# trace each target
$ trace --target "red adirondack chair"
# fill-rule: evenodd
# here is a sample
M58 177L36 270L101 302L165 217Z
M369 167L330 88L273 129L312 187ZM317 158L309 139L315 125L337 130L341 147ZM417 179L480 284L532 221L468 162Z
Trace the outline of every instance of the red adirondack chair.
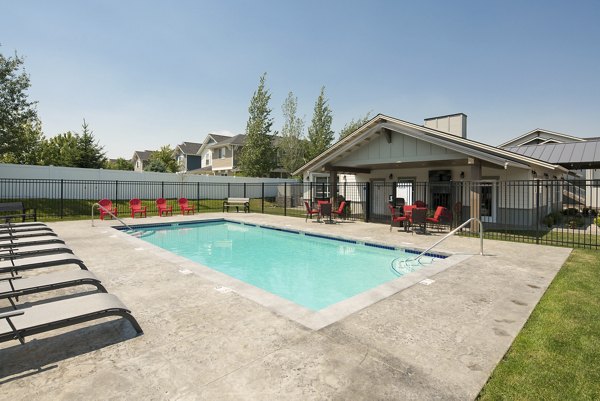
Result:
M189 204L187 199L185 198L180 198L178 201L179 206L182 215L187 214L185 213L190 214L190 211L193 215L195 210L194 206Z
M332 214L339 217L340 219L344 214L344 209L346 205L346 202L344 201L343 200L340 204L338 209L336 210L332 210Z
M306 214L305 223L309 217L310 217L312 221L312 215L317 215L317 218L319 214L319 210L317 209L312 209L309 205L307 201L304 202L306 210Z
M389 208L391 214L390 231L392 230L394 223L401 223L409 221L409 216L407 215L400 215L395 207L390 204L388 204L388 208ZM405 229L406 231L407 227L405 224Z
M446 208L442 206L438 206L435 213L433 217L426 218L427 223L435 224L439 227L441 225L450 225L453 217L451 212Z
M159 215L161 218L163 214L167 215L171 214L172 217L173 207L172 205L168 205L166 200L163 198L157 198L156 203Z
M113 217L109 214L111 213L115 216L117 216L117 207L113 208L112 201L108 199L104 198L97 203L101 206L103 207L99 208L100 214L100 219L103 220L105 215Z
M141 200L137 198L134 198L129 201L129 205L131 213L131 217L134 218L136 214L139 214L141 218L141 216L146 217L146 211L147 207L146 206L142 206L141 201Z

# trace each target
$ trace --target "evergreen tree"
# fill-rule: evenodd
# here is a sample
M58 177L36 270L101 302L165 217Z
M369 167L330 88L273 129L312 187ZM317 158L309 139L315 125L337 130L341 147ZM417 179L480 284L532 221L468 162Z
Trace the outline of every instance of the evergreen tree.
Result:
M144 169L144 171L167 172L174 173L178 171L179 167L176 160L174 156L174 151L169 144L161 147L159 151L155 151L150 155L148 164Z
M323 86L314 106L314 112L310 127L308 129L308 133L309 145L307 155L308 160L313 159L327 149L331 144L334 137L334 133L331 129L332 121L332 113L328 105L328 101L325 97L325 87Z
M371 112L369 111L364 117L356 119L356 120L353 119L343 127L339 134L339 138L340 140L347 136L355 131L371 119L370 114L371 116Z
M77 159L75 163L76 167L85 168L94 168L96 169L104 167L106 160L105 154L103 151L103 147L98 144L95 140L92 132L84 119L82 126L82 134L77 136L77 148L78 150Z
M273 121L270 116L271 110L268 105L271 96L265 86L266 73L261 76L258 88L254 93L249 106L249 117L245 133L246 137L245 143L241 153L240 162L240 168L246 176L261 177L267 176L271 170L275 168L276 164L276 154L270 133L271 128Z
M36 162L37 156L36 152L42 139L41 124L38 119L35 107L36 103L28 100L26 91L30 88L29 76L23 71L19 72L24 60L17 55L7 58L0 53L0 160L15 163L28 163Z
M284 125L281 131L282 137L278 144L281 166L290 174L303 165L305 149L302 139L301 139L304 126L304 122L302 118L296 116L297 108L297 99L291 91L288 95L282 106L284 118Z

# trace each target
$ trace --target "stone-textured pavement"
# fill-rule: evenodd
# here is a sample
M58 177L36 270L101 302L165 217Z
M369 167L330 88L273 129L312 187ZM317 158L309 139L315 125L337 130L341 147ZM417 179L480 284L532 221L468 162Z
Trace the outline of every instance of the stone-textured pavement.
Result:
M109 291L119 297L132 311L146 333L139 337L124 319L100 320L31 337L24 346L16 342L0 343L0 398L15 400L84 400L88 399L203 400L473 400L570 253L570 249L485 240L485 256L478 256L478 239L452 237L438 249L473 256L432 277L432 285L416 284L316 332L234 292L220 292L214 289L220 285L197 274L188 274L177 261L164 260L143 244L124 239L104 222L72 221L49 224L101 280ZM235 219L371 240L395 245L426 248L444 234L424 236L390 230L387 225L350 222L333 225L317 224L300 219L257 214L225 214ZM23 307L55 295L66 297L86 290L82 287L22 298ZM223 217L220 213L186 217L135 219L135 224ZM76 268L72 266L25 273L29 275L51 270ZM3 309L9 302L0 301Z

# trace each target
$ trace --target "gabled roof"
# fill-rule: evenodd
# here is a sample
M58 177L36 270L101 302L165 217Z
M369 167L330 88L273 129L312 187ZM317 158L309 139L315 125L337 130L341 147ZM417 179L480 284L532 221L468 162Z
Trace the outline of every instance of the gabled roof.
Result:
M215 134L213 133L208 133L203 142L197 152L197 154L201 154L204 149L210 146L215 143L226 140L232 137L228 136Z
M554 164L558 164L570 169L596 168L600 167L600 139L581 142L558 143L507 147L506 150Z
M501 147L518 146L527 145L528 141L537 137L544 139L549 138L558 138L560 143L567 142L576 142L585 141L586 139L581 138L561 133L543 129L537 128L517 137L512 139L498 146Z
M177 145L177 148L179 148L183 154L188 155L196 155L197 153L200 149L202 145L201 143L188 142L184 142L181 144Z
M145 161L149 160L150 157L153 152L154 154L154 151L150 150L145 150L143 151L135 151L132 159L136 157L137 156L140 160Z
M244 144L246 139L246 135L240 134L233 137L226 137L222 140L221 140L216 143L206 146L209 148L221 147L227 145L242 145Z
M385 129L396 132L458 152L474 158L480 159L489 163L505 167L511 166L525 168L536 166L553 170L566 170L560 166L551 164L502 149L475 141L387 116L379 114L351 134L340 140L318 156L310 161L292 174L297 175L309 170L313 171L322 168L341 158L347 152L351 152L353 148L370 139L370 137L377 134L381 129Z

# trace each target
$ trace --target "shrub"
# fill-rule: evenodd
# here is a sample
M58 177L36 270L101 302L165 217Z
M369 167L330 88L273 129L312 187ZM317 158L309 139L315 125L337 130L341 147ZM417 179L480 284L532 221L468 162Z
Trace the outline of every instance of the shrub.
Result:
M550 228L554 225L558 225L562 223L563 221L563 214L560 212L552 212L544 217L543 219L543 223L549 228Z
M568 223L569 228L573 229L578 228L584 226L585 223L583 217L579 216L574 216L576 217L569 218Z
M578 213L579 215L579 210L575 208L567 208L562 211L562 214L566 216L576 216Z
M596 217L594 220L594 222L596 225L600 227L600 217Z

